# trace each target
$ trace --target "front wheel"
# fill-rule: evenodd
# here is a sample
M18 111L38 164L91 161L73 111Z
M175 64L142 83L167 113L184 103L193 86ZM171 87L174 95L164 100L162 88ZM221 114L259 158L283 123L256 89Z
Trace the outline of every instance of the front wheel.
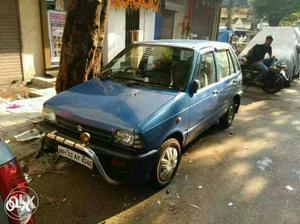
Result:
M158 160L155 164L151 172L150 178L151 184L155 186L155 187L162 188L169 184L173 178L178 168L181 158L181 148L179 143L176 139L172 138L164 142L161 146L159 159Z
M219 123L220 121L220 126L224 129L225 129L231 126L234 120L237 106L235 102L235 100L233 100L233 101L229 107L226 113L221 117Z

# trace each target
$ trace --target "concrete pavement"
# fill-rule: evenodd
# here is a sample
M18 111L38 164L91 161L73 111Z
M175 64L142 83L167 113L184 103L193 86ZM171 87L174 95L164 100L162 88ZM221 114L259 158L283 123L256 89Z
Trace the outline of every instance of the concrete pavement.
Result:
M21 159L30 155L36 152L38 145L39 141L35 140L20 143L15 140L13 136L17 135L32 128L34 128L36 123L42 119L42 113L43 103L48 99L56 94L54 88L44 89L36 90L36 94L41 95L41 97L17 100L8 102L0 102L0 136L6 141L18 159Z

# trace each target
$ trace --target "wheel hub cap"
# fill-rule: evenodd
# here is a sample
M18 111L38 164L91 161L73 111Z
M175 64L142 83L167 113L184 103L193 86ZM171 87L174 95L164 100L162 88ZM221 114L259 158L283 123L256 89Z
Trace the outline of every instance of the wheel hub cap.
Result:
M178 153L175 147L168 147L163 153L160 159L158 169L158 175L159 179L163 182L166 182L171 178L174 171L177 165L178 157Z

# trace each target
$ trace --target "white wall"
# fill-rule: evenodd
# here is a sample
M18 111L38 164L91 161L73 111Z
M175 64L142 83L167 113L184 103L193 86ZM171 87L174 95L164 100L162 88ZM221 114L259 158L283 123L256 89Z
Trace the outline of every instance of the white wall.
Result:
M106 36L104 41L103 52L103 61L104 65L105 65L122 50L125 48L125 44L126 36L125 34L126 30L126 22L125 24L126 13L125 9L119 9L117 10L112 7L111 6L107 27Z
M29 80L35 76L44 74L44 64L42 42L41 25L40 21L39 0L23 0L19 1L20 21L21 30L22 52L23 71L24 75L24 80Z
M116 56L119 52L125 48L126 36L126 9L115 9L111 7L108 21L106 34L104 42L103 51L103 61L104 65L105 65ZM155 13L149 10L140 9L140 30L142 30L142 36L141 40L154 40L155 24Z
M140 28L143 32L143 40L146 41L150 40L154 40L155 24L155 13L149 10L141 9L140 10L140 25L139 23Z

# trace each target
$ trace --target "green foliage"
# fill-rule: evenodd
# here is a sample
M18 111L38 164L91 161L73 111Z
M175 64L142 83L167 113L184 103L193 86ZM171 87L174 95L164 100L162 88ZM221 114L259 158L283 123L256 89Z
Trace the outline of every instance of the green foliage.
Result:
M282 20L293 13L298 12L300 12L300 0L249 0L252 4L257 17L260 19L266 19L272 27L273 26L278 26L281 21Z
M281 26L300 26L300 12L296 12L298 13L293 13L289 16L283 19L280 23Z

